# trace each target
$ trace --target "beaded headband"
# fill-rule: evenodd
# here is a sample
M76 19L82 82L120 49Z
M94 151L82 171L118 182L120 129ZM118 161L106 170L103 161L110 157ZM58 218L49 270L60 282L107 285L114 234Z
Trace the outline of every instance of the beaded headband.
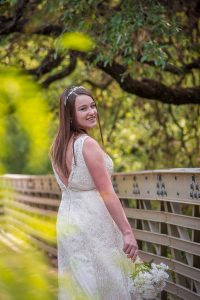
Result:
M72 88L68 94L65 98L64 100L64 104L66 107L66 103L69 98L74 91L80 88L85 88L81 86L77 86L73 88Z

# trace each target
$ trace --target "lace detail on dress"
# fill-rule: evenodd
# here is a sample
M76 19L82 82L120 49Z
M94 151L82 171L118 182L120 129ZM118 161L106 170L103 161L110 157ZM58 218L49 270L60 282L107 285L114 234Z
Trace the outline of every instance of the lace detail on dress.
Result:
M72 165L72 170L69 182L69 188L76 189L84 190L88 190L95 189L96 188L92 178L90 174L84 159L82 151L84 141L90 136L86 135L83 135L77 139L74 144L74 151L75 161L73 158ZM104 152L105 160L105 164L110 174L110 176L113 172L113 163L111 158ZM76 160L76 165L75 163Z
M110 215L100 194L96 189L92 178L86 165L82 152L83 144L88 135L82 135L76 140L74 145L76 164L73 159L72 168L67 188L62 182L55 170L54 171L57 181L62 191L62 197L58 212L56 225L57 231L58 257L59 291L59 300L75 300L79 299L96 300L131 300L131 296L128 290L128 276L131 271L131 263L127 258L123 251L123 241L121 233ZM110 157L105 152L105 164L111 176L113 170L113 163Z

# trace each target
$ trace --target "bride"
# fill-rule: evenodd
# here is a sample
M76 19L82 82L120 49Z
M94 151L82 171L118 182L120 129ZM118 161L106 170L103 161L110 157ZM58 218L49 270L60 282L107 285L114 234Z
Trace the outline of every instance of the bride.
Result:
M58 258L59 300L131 300L131 295L128 288L128 281L132 266L138 254L138 245L120 202L113 188L111 177L113 170L113 160L89 134L90 130L98 124L101 134L101 129L96 104L90 92L80 85L64 90L60 98L59 113L60 122L58 132L51 147L50 156L55 177L62 191L62 196L58 212L56 225L57 233Z

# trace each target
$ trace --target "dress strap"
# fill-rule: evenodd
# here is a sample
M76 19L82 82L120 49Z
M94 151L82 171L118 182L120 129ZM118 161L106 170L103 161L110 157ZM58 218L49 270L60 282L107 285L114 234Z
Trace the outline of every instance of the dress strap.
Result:
M88 134L84 134L80 136L75 140L74 145L75 162L76 165L76 159L77 161L84 160L82 150L83 150L83 146L85 139L89 137L89 135Z
M82 153L83 144L85 139L89 137L89 135L85 134L84 134L80 136L75 140L74 145L75 152L78 154Z

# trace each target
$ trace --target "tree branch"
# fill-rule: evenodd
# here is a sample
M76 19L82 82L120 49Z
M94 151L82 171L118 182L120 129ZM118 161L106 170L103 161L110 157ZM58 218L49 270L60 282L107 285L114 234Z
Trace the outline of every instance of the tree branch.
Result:
M66 68L62 71L50 76L44 81L42 83L43 86L46 87L47 87L53 82L63 78L69 75L75 70L77 62L77 57L72 51L70 54L70 62L67 68Z
M193 69L199 69L200 67L200 59L197 59L192 62L188 64L183 65L182 67L178 67L174 65L167 63L163 69L163 71L165 71L169 72L173 74L180 75L188 73ZM145 61L145 64L147 64L155 67L155 65L153 61Z
M178 87L174 88L169 87L155 80L149 79L136 80L132 78L129 74L126 74L127 69L123 66L118 63L113 61L111 65L104 66L103 62L98 62L97 65L99 68L108 74L117 81L121 88L125 91L129 93L134 94L140 97L149 99L158 100L161 102L165 103L178 105L191 103L196 104L200 104L200 87L186 88L182 88ZM88 59L90 62L94 60L94 56L90 56Z
M118 82L121 88L125 91L143 98L155 100L165 103L178 105L191 103L196 104L200 104L200 87L187 88L175 87L169 87L158 81L146 78L141 80L136 80L132 78L129 74L126 74L126 68L122 65L116 62L113 62L112 65L108 65L104 66L103 62L98 62L96 66L109 75ZM89 57L83 53L75 51L71 51L70 59L70 63L68 67L64 70L58 73L48 77L42 84L45 87L49 86L52 82L61 79L67 76L73 72L76 66L76 60L77 56L81 57L81 58L90 62L93 62L95 58L95 55L89 56ZM46 73L47 71L52 69L46 58L43 62L43 67L42 72ZM35 72L38 74L42 67L41 65ZM89 83L97 86L97 84L92 82L93 81L88 80ZM47 57L51 55L48 53Z
M44 26L33 31L33 34L51 35L53 35L55 37L59 36L63 31L63 27L58 25L49 24L45 26Z
M33 69L28 70L29 73L36 76L38 78L45 74L49 72L54 68L60 65L60 64L64 58L60 55L59 55L54 51L56 50L51 49L38 67ZM56 58L55 56L56 53Z
M3 17L1 18L2 20L0 24L0 29L1 27L0 34L0 35L11 34L9 33L15 32L21 30L24 25L28 20L24 20L20 22L20 20L22 17L24 13L26 7L29 1L30 0L19 0L16 6L16 8L12 18L7 18L7 19Z
M92 87L99 88L103 90L105 89L112 83L113 79L111 78L109 79L104 83L98 83L94 82L91 80L87 79L82 81L80 84L81 85L84 83L89 83Z

